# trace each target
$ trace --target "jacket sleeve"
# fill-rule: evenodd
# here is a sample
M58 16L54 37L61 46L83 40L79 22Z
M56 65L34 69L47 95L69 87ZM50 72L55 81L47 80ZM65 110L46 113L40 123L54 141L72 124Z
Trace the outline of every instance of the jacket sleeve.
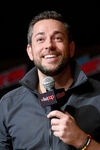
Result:
M9 135L7 129L5 121L6 122L4 115L5 116L4 110L5 112L5 106L2 99L1 101L0 99L0 150L13 150L12 147L11 141L11 137Z

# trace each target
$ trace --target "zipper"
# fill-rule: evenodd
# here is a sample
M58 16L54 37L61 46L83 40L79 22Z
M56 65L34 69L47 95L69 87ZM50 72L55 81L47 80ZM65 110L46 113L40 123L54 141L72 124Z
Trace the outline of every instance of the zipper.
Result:
M51 118L49 121L49 142L50 150L54 150L52 148L52 136L51 123Z

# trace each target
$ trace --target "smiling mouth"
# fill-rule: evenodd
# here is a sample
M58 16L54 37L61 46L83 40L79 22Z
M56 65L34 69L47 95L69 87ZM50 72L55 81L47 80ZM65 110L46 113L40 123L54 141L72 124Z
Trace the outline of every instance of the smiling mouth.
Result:
M51 58L55 58L59 55L45 55L44 58L47 59Z

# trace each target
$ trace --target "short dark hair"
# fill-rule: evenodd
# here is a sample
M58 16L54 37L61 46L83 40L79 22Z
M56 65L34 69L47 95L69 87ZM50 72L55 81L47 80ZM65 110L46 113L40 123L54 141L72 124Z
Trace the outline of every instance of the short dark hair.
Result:
M68 38L70 43L72 41L72 37L71 28L69 24L70 23L68 23L65 21L63 16L59 13L55 11L45 11L43 12L42 12L35 16L31 21L29 25L27 37L28 41L28 44L31 45L32 39L31 41L32 36L32 32L34 24L41 20L46 19L52 19L57 20L63 23L68 34Z

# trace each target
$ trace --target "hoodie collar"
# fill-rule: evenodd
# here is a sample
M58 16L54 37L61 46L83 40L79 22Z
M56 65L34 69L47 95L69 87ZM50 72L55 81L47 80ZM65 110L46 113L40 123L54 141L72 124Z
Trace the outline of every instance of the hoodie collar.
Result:
M36 88L37 90L38 82L39 82L37 68L35 67L33 68L27 73L26 74L20 81L20 85L21 83L24 87L25 86L35 92L37 91ZM71 89L76 87L86 82L88 79L84 72L81 70L80 65L77 64L76 61L71 61L71 69L74 80L74 82L72 86L69 88Z
M73 88L85 83L86 81L87 83L88 78L81 68L79 64L77 64L77 63L74 59L71 63L71 69L72 75L74 79L74 82L72 86L70 87Z
M38 76L37 68L35 67L33 68L28 72L26 74L20 81L20 84L32 90L32 91L36 91L38 84L39 81Z

